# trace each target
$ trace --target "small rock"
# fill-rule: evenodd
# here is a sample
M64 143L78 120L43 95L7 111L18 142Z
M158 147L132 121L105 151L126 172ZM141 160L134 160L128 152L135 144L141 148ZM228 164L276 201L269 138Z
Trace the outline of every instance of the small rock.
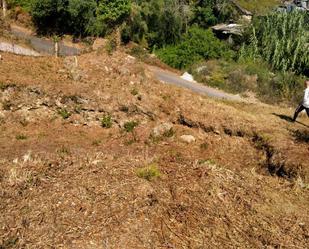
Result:
M187 72L186 72L180 77L183 79L187 81L193 82L197 82L195 81L193 76Z
M184 142L189 143L189 144L195 142L196 140L196 138L194 136L190 135L183 135L179 138Z
M152 134L156 137L162 136L165 132L167 132L173 128L173 124L169 123L163 123L159 125L154 128Z

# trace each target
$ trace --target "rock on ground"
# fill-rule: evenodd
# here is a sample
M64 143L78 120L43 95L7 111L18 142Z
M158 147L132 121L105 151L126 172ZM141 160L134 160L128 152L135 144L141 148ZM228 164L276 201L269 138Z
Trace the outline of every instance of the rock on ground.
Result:
M179 138L184 142L188 143L192 143L196 141L196 138L194 136L190 135L183 135Z

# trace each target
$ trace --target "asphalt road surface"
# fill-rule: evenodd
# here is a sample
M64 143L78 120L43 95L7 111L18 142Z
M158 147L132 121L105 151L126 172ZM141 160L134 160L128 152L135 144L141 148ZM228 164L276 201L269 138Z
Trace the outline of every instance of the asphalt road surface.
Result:
M174 73L166 71L156 67L151 66L150 69L154 74L156 78L162 82L189 89L194 92L197 93L211 97L215 98L231 100L236 101L243 101L243 99L238 95L229 94L214 88L209 87L201 84L189 81L183 79L178 75Z

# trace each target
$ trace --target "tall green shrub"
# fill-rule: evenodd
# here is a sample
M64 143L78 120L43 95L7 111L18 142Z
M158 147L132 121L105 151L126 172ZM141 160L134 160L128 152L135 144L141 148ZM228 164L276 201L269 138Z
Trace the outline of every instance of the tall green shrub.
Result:
M152 0L148 1L134 0L132 4L131 15L127 20L124 28L122 32L122 37L125 42L133 41L147 45L152 48L155 47L161 47L168 44L174 44L179 42L182 34L186 31L189 15L189 5L184 2L186 1L164 0Z
M172 46L168 46L157 51L157 54L160 59L169 65L173 67L181 69L186 68L196 62L203 60L218 58L223 57L227 58L231 58L233 54L227 45L215 37L211 30L206 30L196 27L192 27L184 37L182 41L178 45Z
M273 66L274 69L284 71L291 71L302 74L308 74L309 62L309 24L306 18L308 18L308 14L295 11L291 13L273 13L265 17L259 17L254 20L252 27L250 42L241 49L241 57L245 57L248 56L254 58L261 57Z

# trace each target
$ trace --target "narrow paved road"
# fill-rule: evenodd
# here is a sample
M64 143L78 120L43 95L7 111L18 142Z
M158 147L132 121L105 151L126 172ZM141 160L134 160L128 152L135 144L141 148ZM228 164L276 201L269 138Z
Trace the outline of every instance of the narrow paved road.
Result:
M165 83L171 84L180 87L187 88L193 91L194 92L205 95L215 98L231 100L236 101L242 101L245 99L242 99L239 95L235 95L227 93L224 92L201 84L189 81L183 79L178 75L174 73L163 70L157 67L151 66L150 69L154 74L157 79Z
M27 40L30 44L33 49L42 54L53 55L54 53L54 45L53 41L50 40L37 37L25 32L21 29L15 26L11 26L11 31L13 35L19 38ZM79 49L65 45L62 41L59 44L59 55L64 56L68 56L79 55L81 51Z

